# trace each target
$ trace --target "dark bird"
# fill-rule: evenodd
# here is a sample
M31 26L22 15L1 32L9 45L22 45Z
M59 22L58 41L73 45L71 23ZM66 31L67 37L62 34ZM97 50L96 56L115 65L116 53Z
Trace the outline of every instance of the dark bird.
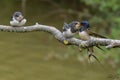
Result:
M92 36L96 37L105 38L107 38L103 36L89 30L90 26L88 21L81 21L80 26L81 24L81 28L79 30L79 35L81 40L86 40L84 41L89 40ZM97 57L95 56L94 52L93 47L89 47L91 48L87 48L89 58L89 60L92 55L97 61L99 61ZM99 47L97 48L104 50L97 45L96 47Z
M76 33L76 31L77 33L80 28L80 22L78 21L74 21L70 23L69 24L65 23L64 22L63 29L62 35L63 33L63 35L66 39L69 38L73 37ZM64 40L64 44L68 44L68 41L66 40Z
M14 27L18 27L23 26L26 22L27 21L24 17L21 12L14 12L14 13L11 18L10 23L10 25Z

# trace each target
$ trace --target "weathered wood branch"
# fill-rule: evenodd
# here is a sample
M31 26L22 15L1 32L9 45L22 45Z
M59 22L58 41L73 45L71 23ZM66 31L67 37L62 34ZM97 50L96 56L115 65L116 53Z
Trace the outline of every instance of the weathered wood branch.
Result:
M106 39L101 38L97 38L91 37L91 39L87 41L83 41L79 39L75 38L71 38L67 39L63 36L62 32L56 28L51 26L43 25L36 23L35 25L22 27L14 27L2 25L0 25L0 31L9 32L26 32L39 31L43 31L51 33L54 37L55 35L55 38L61 42L62 44L64 40L67 40L68 42L67 46L68 45L74 45L84 48L98 45L105 46L107 47L105 48L111 48L120 47L120 40Z

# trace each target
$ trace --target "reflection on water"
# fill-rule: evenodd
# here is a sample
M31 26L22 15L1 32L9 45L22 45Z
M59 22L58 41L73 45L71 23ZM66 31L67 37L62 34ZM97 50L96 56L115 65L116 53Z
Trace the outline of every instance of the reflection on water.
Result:
M47 33L43 32L20 33L19 33L0 32L0 37L1 35L0 42L0 79L3 80L112 80L116 78L114 75L115 74L115 70L108 64L104 64L105 69L101 67L98 63L94 63L90 64L88 63L84 64L78 61L73 53L78 53L79 55L79 52L72 50L68 49L67 47L55 40L53 36ZM60 29L64 21L64 17L63 19L59 14L58 17L54 17L54 15L46 17L48 13L52 10L52 7L48 6L47 8L46 3L35 3L28 2L26 9L26 14L25 16L28 20L27 25L32 25L36 22L43 24L51 25L55 26ZM2 3L1 1L0 5L0 9L3 10L0 14L0 24L9 25L9 22L11 14L15 11L21 10L20 0L15 1L17 2ZM67 52L71 52L72 53L72 57L67 58L63 60L64 59L56 59L56 54L63 55ZM3 9L4 6L4 11Z

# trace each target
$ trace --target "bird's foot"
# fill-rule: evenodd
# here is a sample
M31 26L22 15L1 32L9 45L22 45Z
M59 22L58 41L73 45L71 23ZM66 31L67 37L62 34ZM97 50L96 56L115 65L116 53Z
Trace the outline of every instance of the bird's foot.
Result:
M79 44L79 50L81 53L84 48L85 50L84 46L85 47L83 44Z
M65 40L63 41L66 46L68 43L68 42L69 41Z
M79 47L84 47L86 45L82 44L79 44Z

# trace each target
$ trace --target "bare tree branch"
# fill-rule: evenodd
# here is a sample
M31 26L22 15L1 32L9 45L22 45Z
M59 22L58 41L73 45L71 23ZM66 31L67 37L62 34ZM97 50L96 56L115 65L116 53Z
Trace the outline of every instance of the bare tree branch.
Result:
M82 48L85 48L98 45L105 46L107 47L105 48L113 48L120 47L120 40L106 39L101 38L97 38L91 37L91 39L87 41L83 41L79 39L75 38L71 38L67 39L69 38L66 39L63 35L61 31L56 28L52 26L43 25L36 23L35 25L22 27L14 27L2 25L0 25L0 31L9 32L25 32L40 31L44 31L52 34L56 39L62 43L63 43L64 40L67 40L68 42L67 46L68 45L74 45L78 46Z

